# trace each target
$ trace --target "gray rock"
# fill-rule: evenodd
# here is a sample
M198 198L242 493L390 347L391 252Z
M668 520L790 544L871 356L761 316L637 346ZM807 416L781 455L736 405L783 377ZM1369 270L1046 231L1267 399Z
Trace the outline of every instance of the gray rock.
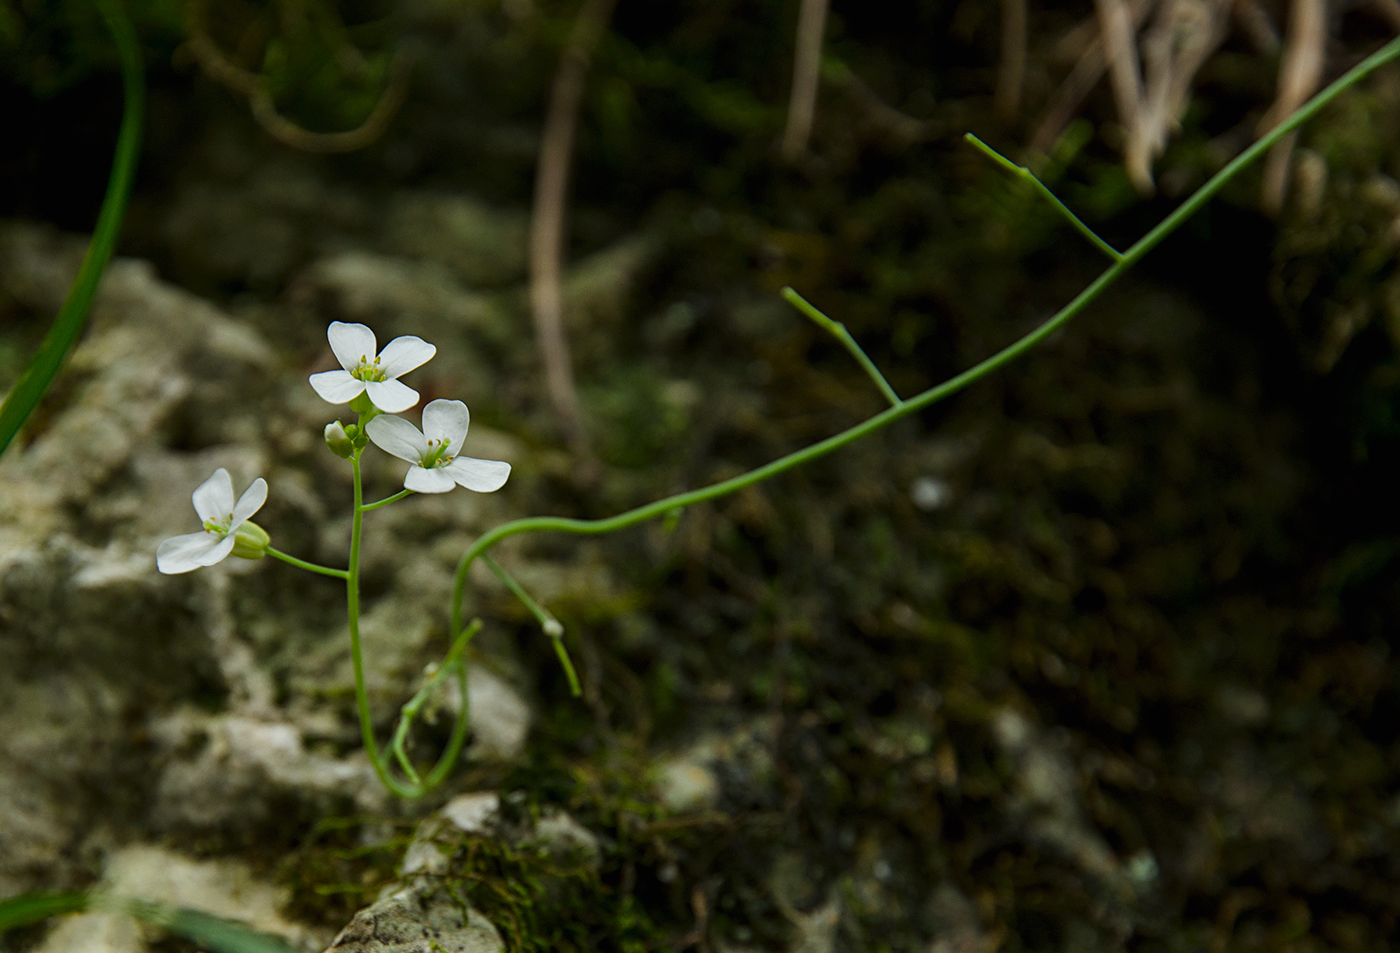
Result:
M707 765L693 761L673 761L662 766L659 771L655 787L660 801L668 810L678 813L695 812L714 808L717 804L721 793L719 781L715 774Z
M724 735L708 735L659 762L653 785L658 798L669 810L685 813L716 809L724 792L720 770L727 781L742 789L732 792L741 799L751 799L768 793L777 781L771 753L775 722L770 718L758 718Z
M359 811L386 811L390 799L362 751L342 759L306 750L300 729L288 722L263 720L235 714L203 716L186 709L153 725L153 734L172 754L157 785L151 820L157 830L255 829L262 824L275 821L289 799L321 803L327 810L337 801L351 801Z
M421 823L403 858L400 884L387 890L377 903L357 913L327 953L436 953L440 950L458 953L486 953L504 949L504 943L494 926L449 888L457 850L466 838L496 838L517 848L537 850L553 863L596 865L602 852L597 837L569 815L559 810L546 810L537 822L513 825L503 821L499 796L492 791L458 795Z
M95 853L121 837L237 831L255 836L262 824L282 823L289 804L312 812L334 805L381 812L391 803L358 748L342 608L328 617L320 600L299 598L306 577L278 563L235 560L176 578L157 574L153 556L160 539L198 528L189 494L219 466L229 469L238 488L264 474L273 491L260 519L280 546L283 533L311 540L299 554L322 562L343 562L348 526L334 522L350 497L340 461L318 456L320 427L334 414L311 394L302 367L289 368L249 324L159 279L146 263L118 259L105 276L87 332L30 429L0 459L0 733L0 896L68 885L91 876ZM414 500L367 520L371 546L364 565L392 595L370 603L366 626L376 711L391 717L414 690L438 647L455 556L484 525L507 517L505 493L475 500L463 492L451 500ZM85 242L35 227L0 223L0 297L7 308L51 313L64 299ZM469 687L477 726L469 757L517 758L528 732L530 710L516 688L478 664ZM513 448L481 455L516 460L514 440L478 427L471 439ZM260 575L275 612L245 598L248 574ZM375 480L400 480L397 461L378 461ZM94 921L93 947L125 943ZM340 510L322 503L328 487L345 491Z
M445 850L441 844L445 833L451 832L484 837L497 832L500 822L500 800L496 792L478 792L456 796L433 816L421 823L404 856L401 866L401 874L405 879L418 875L441 876L448 871L450 850Z
M411 944L436 942L445 950L495 950L504 948L496 929L451 889L455 866L463 861L462 847L481 839L491 839L525 853L538 855L560 871L586 869L596 872L602 854L598 837L562 810L546 809L536 821L510 823L502 815L500 797L493 791L459 795L421 822L403 858L400 883L384 891L378 903L358 913L330 950L436 952L436 947ZM550 903L554 887L548 876L544 903Z
M1096 894L1103 906L1098 925L1108 936L1126 937L1143 908L1151 903L1158 885L1157 877L1141 878L1119 860L1102 836L1089 821L1081 803L1073 762L1056 741L1009 707L997 713L992 722L993 733L1014 770L1015 784L1009 805L1012 820L1021 828L1028 842L1054 852L1079 868L1096 887Z
M407 886L358 912L327 949L327 953L503 953L505 945L497 929L476 910L458 901L445 889L422 889Z
M524 824L507 824L502 817L499 796L494 792L476 792L457 796L420 824L402 862L401 873L404 878L444 876L450 869L452 854L464 837L495 838L516 847L535 851L561 865L596 866L601 857L602 846L596 835L566 812L552 807L544 809L537 820Z
M387 217L385 236L387 245L401 253L447 266L456 277L469 286L498 286L520 281L525 278L529 217L524 210L496 208L470 196L458 194L408 192L393 198Z

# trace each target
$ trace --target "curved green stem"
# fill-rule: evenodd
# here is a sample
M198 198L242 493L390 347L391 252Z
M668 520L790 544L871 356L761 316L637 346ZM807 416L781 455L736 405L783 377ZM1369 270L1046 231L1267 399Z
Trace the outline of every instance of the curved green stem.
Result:
M407 736L413 722L433 692L444 678L459 668L464 676L466 669L463 657L467 645L484 624L477 618L457 637L443 661L408 703L402 707L391 745L393 753L404 772L414 784L426 791L437 784L425 785L412 765L406 750ZM456 754L453 748L459 749L465 738L465 727L467 719L459 714L458 724L454 726L454 734L440 761L449 757L455 762ZM469 703L463 681L461 703L464 713ZM459 738L458 725L462 726Z
M368 512L386 506L410 495L415 491L407 489L405 489L389 497L370 504L366 504L361 508L362 512Z
M1051 318L1012 344L965 371L838 434L741 475L704 488L677 494L606 519L588 520L553 517L525 518L498 526L477 539L460 558L455 575L451 608L453 629L460 627L466 580L472 563L499 541L527 532L557 531L583 535L596 535L616 531L688 506L719 498L821 457L946 398L1022 355L1070 321L1101 293L1197 211L1231 179L1280 140L1325 107L1337 95L1380 66L1400 56L1400 38L1395 39L1353 68L1229 163L1152 230L1121 255L1100 276Z
M308 571L341 579L348 580L349 576L348 571L323 566L305 561L281 552L268 545L266 549L266 554L289 564Z
M94 0L113 37L119 53L124 91L124 110L108 185L92 238L72 286L54 322L27 368L0 405L0 455L4 451L41 399L82 330L105 267L113 254L132 186L140 150L144 109L144 80L138 39L119 0Z

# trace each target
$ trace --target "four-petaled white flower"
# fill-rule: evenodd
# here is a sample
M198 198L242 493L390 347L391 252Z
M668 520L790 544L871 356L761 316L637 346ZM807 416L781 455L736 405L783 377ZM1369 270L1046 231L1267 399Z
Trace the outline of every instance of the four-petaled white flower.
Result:
M469 411L462 401L438 399L427 404L423 411L423 433L401 417L377 416L365 425L370 440L383 450L412 464L404 481L405 488L422 493L444 493L459 485L480 492L493 492L507 481L511 467L507 462L458 456L469 425Z
M266 501L268 490L265 480L257 478L235 503L231 477L226 469L220 468L192 493L193 506L203 523L203 531L166 539L158 546L157 565L160 572L168 574L185 573L201 567L211 566L225 559L234 550L237 532Z
M332 349L344 369L311 374L309 381L320 397L334 404L347 403L365 392L378 410L390 413L406 411L417 403L419 394L396 378L420 366L434 356L437 348L416 336L400 336L389 342L382 351L376 351L376 339L372 330L363 324L338 322L329 324L327 336Z

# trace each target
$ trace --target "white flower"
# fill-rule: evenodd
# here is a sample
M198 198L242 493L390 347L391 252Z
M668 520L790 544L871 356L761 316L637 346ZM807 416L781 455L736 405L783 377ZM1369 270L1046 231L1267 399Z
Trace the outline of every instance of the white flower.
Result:
M370 440L386 452L413 464L404 481L405 488L421 493L444 493L459 485L480 492L493 492L506 482L511 468L509 463L458 456L469 425L469 411L462 401L437 399L427 404L423 411L423 432L401 418L389 416L374 417L365 426Z
M261 477L257 478L235 503L230 475L221 467L192 493L193 505L204 526L203 531L166 539L158 546L157 565L160 573L177 574L216 564L228 556L235 546L237 532L264 503L267 497L267 484Z
M418 393L396 379L435 356L436 347L415 336L400 336L389 342L381 352L376 352L376 339L372 330L363 324L332 322L328 329L328 340L343 369L310 375L309 381L320 397L332 403L341 405L366 392L374 406L387 413L398 413L413 407L419 399Z

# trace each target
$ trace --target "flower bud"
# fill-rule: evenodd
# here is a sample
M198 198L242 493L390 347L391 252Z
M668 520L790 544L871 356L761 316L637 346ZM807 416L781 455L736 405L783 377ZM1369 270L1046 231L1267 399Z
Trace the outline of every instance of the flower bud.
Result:
M266 555L266 550L270 542L269 534L258 525L250 521L245 521L237 529L234 534L234 546L230 554L234 556L246 559L260 559Z
M354 443L338 420L326 425L324 432L324 436L327 447L337 456L348 459L354 454Z

